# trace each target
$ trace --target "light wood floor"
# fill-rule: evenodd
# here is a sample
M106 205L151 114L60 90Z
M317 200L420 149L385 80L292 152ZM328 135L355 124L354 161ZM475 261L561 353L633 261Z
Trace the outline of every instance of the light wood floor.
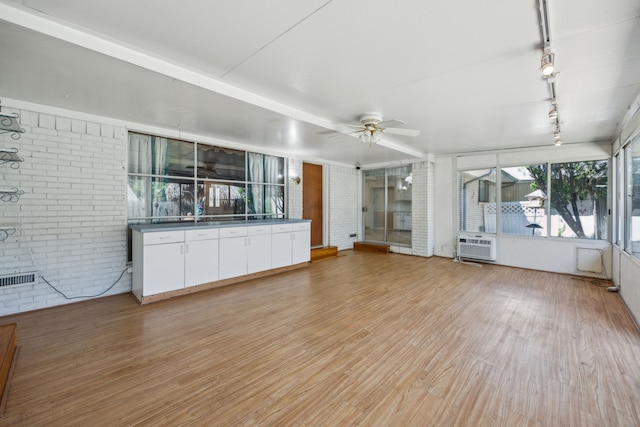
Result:
M348 251L341 256L313 263L309 268L139 307L130 295L120 295L0 319L0 323L17 322L20 352L1 425L24 426L180 425L251 426L323 425L330 426L640 426L640 337L619 296L593 283L570 276L488 265L478 268L441 258L423 258L394 254L383 255Z

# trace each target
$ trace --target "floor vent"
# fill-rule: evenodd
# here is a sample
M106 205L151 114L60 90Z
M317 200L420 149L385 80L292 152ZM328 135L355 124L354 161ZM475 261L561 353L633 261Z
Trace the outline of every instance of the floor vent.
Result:
M1 276L0 277L0 288L9 286L20 285L35 284L37 279L37 273L33 272L29 273L23 273Z

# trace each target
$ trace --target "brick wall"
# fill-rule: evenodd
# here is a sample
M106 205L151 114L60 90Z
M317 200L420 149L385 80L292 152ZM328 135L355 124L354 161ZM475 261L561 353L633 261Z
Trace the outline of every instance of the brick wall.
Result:
M433 255L434 235L433 207L434 189L433 185L434 179L434 171L433 162L422 162L412 164L412 243L411 254L413 255L429 257Z
M352 167L338 166L332 165L328 167L329 171L329 245L337 246L339 250L350 249L353 247L353 242L357 241L357 237L349 237L350 234L359 234L359 221L360 211L359 206L360 194L360 172Z
M83 297L69 301L53 290L39 277L37 285L19 285L0 288L0 315L54 306L80 300L85 296L98 294L114 283L127 264L126 237L126 160L127 142L125 129L111 125L23 110L14 110L4 107L3 112L14 111L20 114L20 124L26 131L17 142L8 135L0 136L0 146L5 148L16 147L24 161L18 170L0 165L1 187L17 187L25 192L17 203L2 203L2 223L15 225L16 233L0 243L0 275L37 271L61 291L72 297L79 296ZM130 292L130 275L126 274L107 294Z
M302 161L295 159L289 159L288 162L289 173L286 179L288 200L287 210L289 219L303 219L303 203L302 184L295 184L292 180L293 177L302 177Z

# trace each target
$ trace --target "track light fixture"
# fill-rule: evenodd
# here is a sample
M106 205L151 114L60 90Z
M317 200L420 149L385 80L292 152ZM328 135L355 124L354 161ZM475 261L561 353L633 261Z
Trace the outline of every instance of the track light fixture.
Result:
M559 125L556 125L554 132L554 138L555 144L556 146L560 146L562 144L561 140L560 131Z
M549 48L545 48L543 55L541 59L541 65L540 69L544 77L548 77L552 75L555 69L554 64L554 54L550 52Z
M550 109L548 115L549 119L553 122L557 121L558 117L558 113L557 104L555 101L552 101Z

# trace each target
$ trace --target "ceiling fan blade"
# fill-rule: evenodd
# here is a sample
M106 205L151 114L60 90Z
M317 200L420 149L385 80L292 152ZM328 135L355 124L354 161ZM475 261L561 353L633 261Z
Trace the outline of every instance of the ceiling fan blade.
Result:
M420 134L419 130L410 129L392 128L385 128L384 132L390 134L405 136L415 137L419 135Z
M362 130L357 130L350 132L346 132L332 131L331 134L326 138L333 138L345 135L351 135L362 132Z
M364 129L363 125L359 124L353 124L339 123L335 122L337 123L333 123L331 124L342 126L353 128L357 128Z
M407 123L403 121L398 119L391 119L393 120L388 120L380 122L378 126L386 128L389 127L403 126Z

